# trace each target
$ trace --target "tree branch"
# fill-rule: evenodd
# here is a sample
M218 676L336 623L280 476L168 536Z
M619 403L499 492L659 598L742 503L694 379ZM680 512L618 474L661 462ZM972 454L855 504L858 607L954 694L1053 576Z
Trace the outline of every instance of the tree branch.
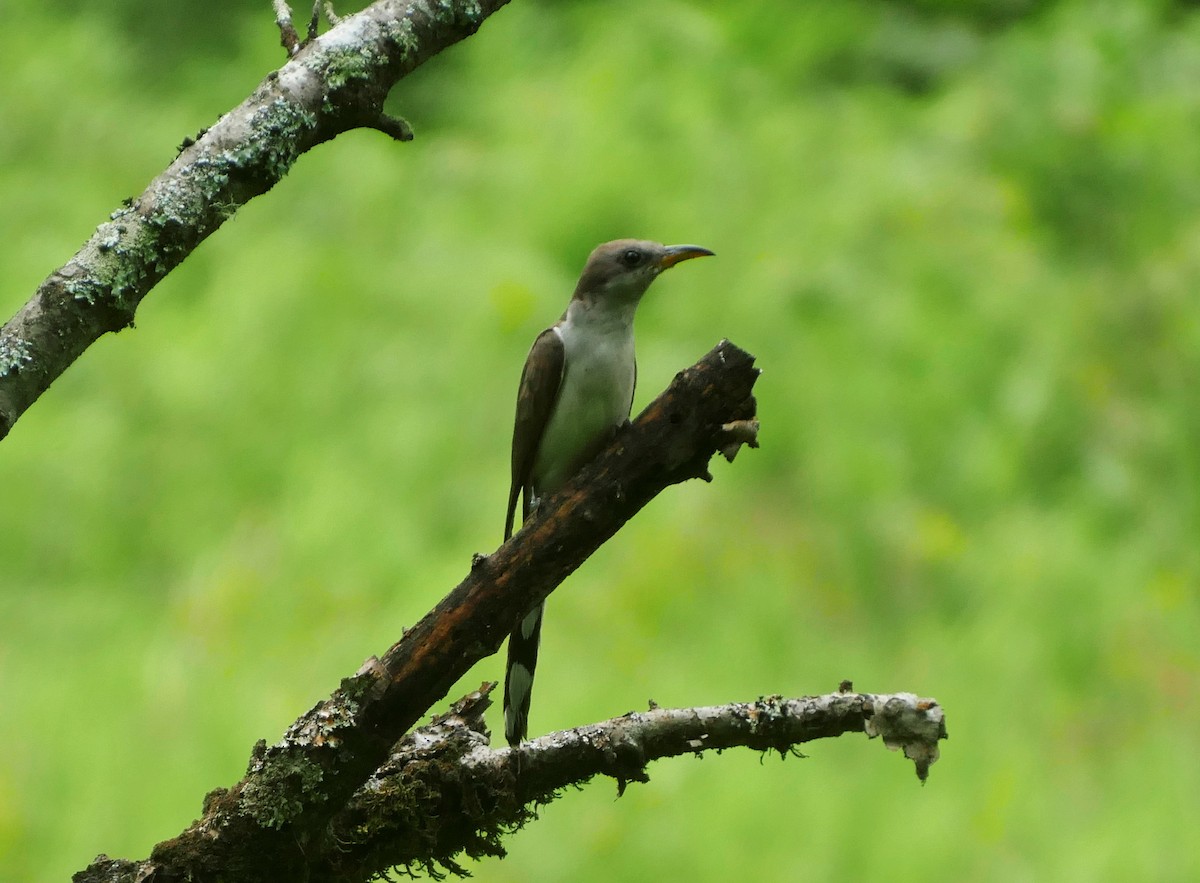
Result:
M516 623L661 490L689 478L708 476L707 463L718 449L730 443L727 424L756 417L752 389L758 375L752 356L724 340L695 365L678 374L667 389L594 460L557 493L544 500L518 533L490 556L477 555L466 578L380 659L372 658L328 698L294 723L278 744L256 748L245 778L230 789L209 794L203 817L177 837L156 846L148 863L125 863L131 867L152 867L156 883L220 878L251 882L303 878L323 847L328 823L387 758L394 744L478 661L495 652ZM77 877L81 880L116 879L106 858ZM88 876L103 869L109 877ZM742 440L755 441L742 429Z
M411 875L421 870L436 879L446 872L469 877L458 860L505 856L502 839L535 818L537 808L561 797L566 787L582 785L599 774L615 778L620 796L630 782L648 782L647 763L664 758L737 748L777 752L785 759L804 743L860 731L913 760L922 784L939 754L939 741L948 738L943 711L936 701L905 693L876 695L851 692L848 686L832 694L797 698L765 697L757 701L696 708L663 709L651 703L651 710L547 735L521 745L519 762L510 748L492 749L485 715L495 683L491 682L456 702L450 710L396 742L387 760L333 817L322 839L309 848L305 879L312 883L342 883L375 879L398 866ZM151 862L118 862L102 858L76 877L76 883L118 883L160 870Z
M922 783L938 755L938 741L947 737L943 712L937 702L907 694L877 695L845 692L791 699L769 697L753 702L696 708L657 708L538 738L520 746L519 775L511 748L491 749L484 715L494 683L488 683L397 744L389 758L330 824L322 860L312 866L312 881L364 879L396 866L438 874L441 868L463 875L457 857L504 856L502 838L534 818L534 809L560 797L564 789L602 774L616 778L619 796L630 781L647 782L646 764L663 758L743 747L788 756L806 742L862 731L872 738L882 735L888 748L902 748L915 762Z
M505 856L502 839L535 818L536 809L560 797L568 786L581 785L600 774L615 778L620 796L630 781L649 782L646 765L657 759L737 748L778 752L782 759L797 754L797 745L861 731L913 759L922 783L947 736L943 712L937 702L906 693L878 695L842 691L826 695L788 699L768 697L751 702L696 708L663 709L651 704L650 710L544 736L521 745L519 763L510 748L491 749L484 713L491 705L492 681L455 703L451 709L398 741L385 762L333 818L322 841L310 847L306 879L312 883L374 879L395 866L437 877L446 872L468 876L458 860ZM145 874L153 867L129 864Z
M245 100L194 139L185 139L177 158L137 197L125 201L68 262L43 281L33 296L0 331L0 439L62 372L100 336L132 325L137 308L144 296L194 249L248 201L272 188L303 152L354 127L376 128L401 141L412 137L407 124L383 115L383 102L395 82L439 52L476 31L485 19L509 0L380 0L358 13L344 18L326 34L300 44L287 3L276 0L275 11L283 44L292 56Z

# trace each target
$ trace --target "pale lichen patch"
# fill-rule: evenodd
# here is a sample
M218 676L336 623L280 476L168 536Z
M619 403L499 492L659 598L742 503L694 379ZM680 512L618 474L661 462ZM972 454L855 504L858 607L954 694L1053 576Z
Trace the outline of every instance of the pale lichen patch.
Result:
M33 353L29 342L11 332L5 332L0 338L0 377L15 373L33 362Z

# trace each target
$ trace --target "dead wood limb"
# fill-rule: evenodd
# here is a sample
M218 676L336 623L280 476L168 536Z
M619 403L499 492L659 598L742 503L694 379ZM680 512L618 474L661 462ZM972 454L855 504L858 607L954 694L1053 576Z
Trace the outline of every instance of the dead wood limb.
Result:
M18 419L67 367L103 334L131 326L140 301L152 288L243 205L275 185L303 152L352 128L373 127L400 141L412 137L406 123L383 114L383 103L394 83L442 50L474 33L484 20L509 0L379 0L360 12L341 19L326 34L311 38L316 26L310 21L308 39L301 43L286 1L274 0L275 16L290 60L267 76L248 98L194 138L185 138L177 158L140 194L113 211L72 258L43 281L29 301L0 330L0 440L6 436Z
M244 779L229 789L210 793L202 818L177 837L156 846L148 863L126 863L130 869L153 870L156 883L233 879L245 882L304 879L327 844L328 823L386 760L394 744L479 660L495 652L519 619L547 595L659 492L672 484L707 475L707 462L727 440L726 424L755 418L753 387L758 375L751 355L724 340L695 365L678 374L667 389L595 459L558 493L545 499L516 535L492 554L476 556L465 579L380 659L373 658L328 698L294 723L278 744L256 748ZM137 879L119 876L105 858L76 877L77 881Z

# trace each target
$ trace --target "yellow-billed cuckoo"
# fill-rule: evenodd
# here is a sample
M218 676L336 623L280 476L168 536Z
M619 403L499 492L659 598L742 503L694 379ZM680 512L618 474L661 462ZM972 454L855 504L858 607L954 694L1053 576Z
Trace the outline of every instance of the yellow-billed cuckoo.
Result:
M566 311L557 323L536 337L520 379L512 448L512 475L504 538L512 536L517 500L522 498L522 520L528 516L540 498L557 490L594 456L617 428L629 419L636 379L633 325L635 310L648 287L661 272L685 260L714 254L696 245L665 246L654 242L627 239L601 244L590 255ZM510 745L516 746L526 737L532 684L537 658L543 610L541 603L524 617L509 637L504 697L505 735Z

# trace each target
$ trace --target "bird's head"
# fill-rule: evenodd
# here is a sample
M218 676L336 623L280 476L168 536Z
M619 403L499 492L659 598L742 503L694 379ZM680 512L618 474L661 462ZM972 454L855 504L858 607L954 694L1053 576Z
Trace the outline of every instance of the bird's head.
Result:
M602 244L593 250L586 263L575 292L575 298L597 303L604 302L636 305L655 278L665 270L683 261L698 257L714 255L712 251L696 245L677 245L667 246L657 242L629 239L623 239Z

